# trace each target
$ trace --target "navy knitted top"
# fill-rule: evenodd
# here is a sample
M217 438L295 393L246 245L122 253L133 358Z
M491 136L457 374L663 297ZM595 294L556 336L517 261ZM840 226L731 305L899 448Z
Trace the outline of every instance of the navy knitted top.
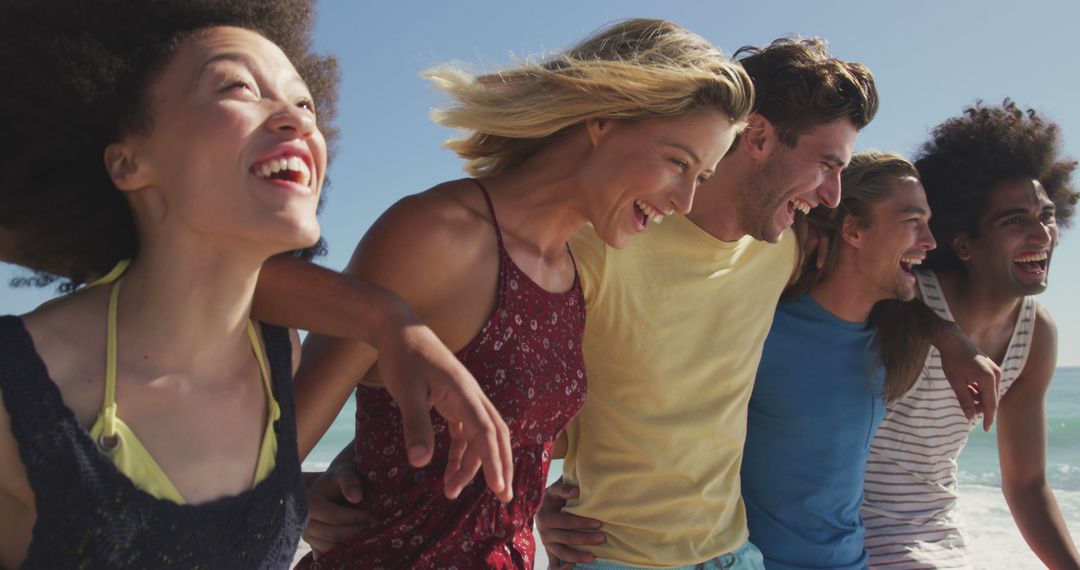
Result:
M296 449L290 341L286 329L262 325L274 393L283 414L275 426L278 442L275 468L269 476L249 491L198 505L182 505L153 497L137 488L98 447L63 402L60 391L50 378L20 318L0 316L0 394L11 420L11 429L35 497L37 516L24 569L215 569L286 569L291 562L307 515L307 502Z

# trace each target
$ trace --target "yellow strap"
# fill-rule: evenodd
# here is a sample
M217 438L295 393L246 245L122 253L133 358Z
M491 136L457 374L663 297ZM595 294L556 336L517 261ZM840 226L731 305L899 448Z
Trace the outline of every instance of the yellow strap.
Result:
M87 288L110 283L120 278L126 271L131 263L131 259L125 259L120 261L104 276L94 281L89 283L73 292L47 300L38 306L39 309L50 305L56 302L67 297L71 294Z
M249 339L260 369L260 372L268 402L271 409L271 421L277 421L280 417L280 410L273 396L268 366L264 355L253 323L250 319L247 324L247 330Z
M111 440L116 436L115 423L117 406L115 400L117 327L118 297L122 280L113 275L114 282L110 293L107 316L107 337L106 358L105 391L103 410L103 421L104 437ZM115 270L105 277L110 277Z

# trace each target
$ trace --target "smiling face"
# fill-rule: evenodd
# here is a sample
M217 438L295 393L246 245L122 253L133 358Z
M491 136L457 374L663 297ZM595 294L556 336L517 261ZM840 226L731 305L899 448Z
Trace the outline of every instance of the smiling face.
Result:
M582 176L590 189L595 189L586 198L587 217L603 240L617 249L623 247L636 235L642 232L652 223L659 223L666 215L689 212L697 186L710 176L734 139L738 127L723 112L701 111L673 118L644 119L634 121L590 120L586 126L593 144Z
M325 174L327 155L325 140L316 125L311 93L281 49L258 33L238 28L222 27L203 29L182 43L151 86L152 129L145 135L132 135L106 152L106 159L118 187L128 190L142 231L181 233L228 248L245 247L266 255L312 245L320 234L315 212ZM117 176L116 153L131 157L129 176Z
M964 263L973 279L990 284L1004 294L1017 297L1040 293L1047 288L1049 264L1059 236L1055 215L1055 207L1038 180L1012 180L997 184L990 193L986 210L979 221L979 236L975 239L963 233L954 240L953 249Z
M877 300L889 299L912 300L916 293L916 279L912 269L925 259L927 252L935 248L936 244L929 228L930 210L922 184L914 177L902 177L890 182L887 197L871 206L869 219L861 220L849 215L844 225L856 225L857 244L850 249L853 271L866 282ZM844 239L849 242L852 228L845 228Z
M750 177L745 187L736 196L736 207L739 217L739 222L745 233L761 241L776 242L784 230L792 225L796 210L806 213L816 205L836 206L840 198L840 173L850 160L857 131L853 123L846 119L820 126L799 136L795 147L790 147L778 140L771 124L761 118L756 121L752 119L750 128L762 128L768 150L761 159L756 171Z

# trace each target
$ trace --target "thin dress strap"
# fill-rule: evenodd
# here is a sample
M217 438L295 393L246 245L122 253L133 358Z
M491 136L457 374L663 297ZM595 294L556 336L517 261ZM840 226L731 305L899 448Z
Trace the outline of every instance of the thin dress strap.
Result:
M505 249L498 221L496 215L495 210L488 191L484 185L479 180L475 178L471 180L481 191L484 198L494 226L498 245L500 252L506 251Z

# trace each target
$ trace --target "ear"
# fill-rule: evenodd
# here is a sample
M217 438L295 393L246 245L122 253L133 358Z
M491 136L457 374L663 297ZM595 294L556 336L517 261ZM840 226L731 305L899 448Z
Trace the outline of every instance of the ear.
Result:
M759 159L768 155L777 141L777 137L774 126L769 120L759 113L753 113L749 118L746 126L740 134L739 143L741 149L754 158Z
M133 191L148 186L148 180L142 162L139 158L136 146L131 142L126 141L111 144L105 149L104 156L105 167L115 187L122 191Z
M591 117L585 120L586 133L594 146L598 145L603 138L608 135L617 122L613 119L595 117Z
M865 241L864 225L853 215L846 215L840 229L840 238L846 243L856 249L860 249Z
M966 262L972 260L972 247L970 235L966 231L958 233L951 241L950 245L955 254L961 261Z

